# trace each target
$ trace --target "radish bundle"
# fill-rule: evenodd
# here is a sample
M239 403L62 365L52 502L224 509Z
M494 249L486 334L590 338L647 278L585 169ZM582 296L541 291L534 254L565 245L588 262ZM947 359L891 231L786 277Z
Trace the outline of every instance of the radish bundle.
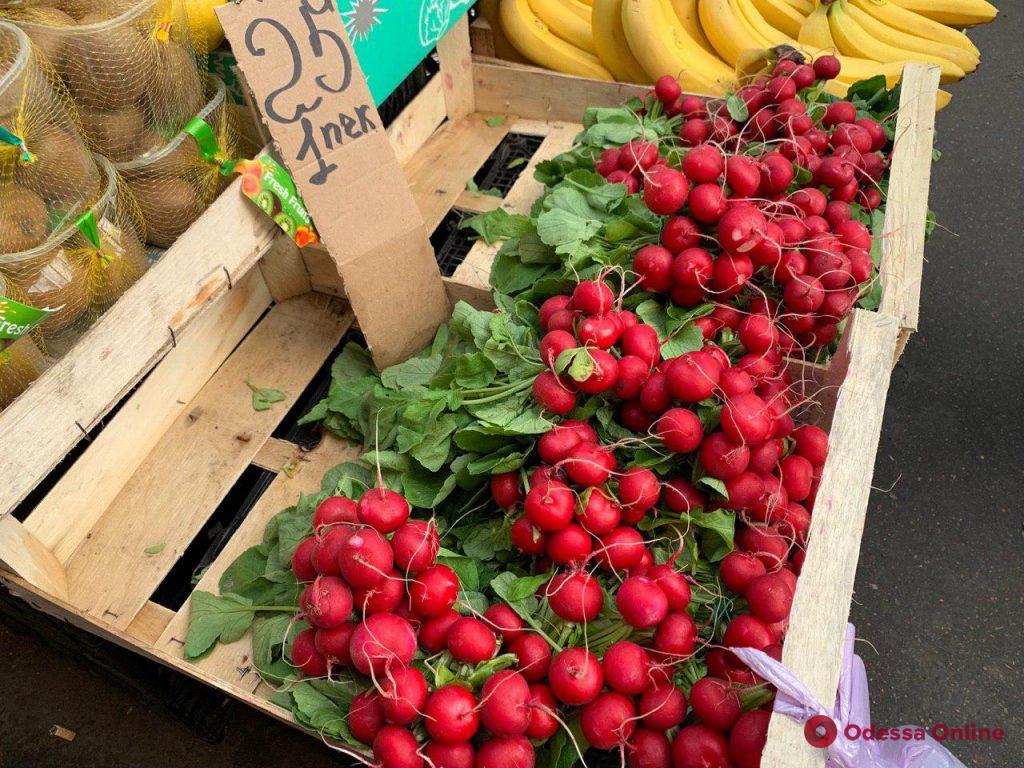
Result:
M220 595L194 593L186 655L193 659L252 630L253 662L297 720L345 751L380 768L566 768L604 752L633 768L754 768L759 765L775 692L731 651L751 647L779 660L828 448L828 435L806 419L817 392L791 373L792 354L828 355L854 302L877 303L876 260L890 123L894 94L869 83L853 87L850 101L834 100L820 86L835 68L827 56L812 66L780 61L771 75L721 102L694 102L663 80L649 97L620 110L590 110L576 148L537 167L546 189L527 217L496 210L468 222L485 241L505 240L491 273L497 311L485 312L462 303L421 354L377 373L367 352L352 344L336 359L328 396L304 419L365 448L360 462L340 465L326 475L320 490L272 519L262 543L244 553L220 580Z

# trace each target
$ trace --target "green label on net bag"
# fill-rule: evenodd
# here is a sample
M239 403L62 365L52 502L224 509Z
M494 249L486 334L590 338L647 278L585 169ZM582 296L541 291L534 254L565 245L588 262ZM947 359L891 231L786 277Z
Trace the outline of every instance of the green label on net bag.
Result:
M319 237L313 225L311 217L296 190L294 181L283 167L267 153L262 153L253 160L244 160L237 163L233 169L242 175L242 192L250 199L280 227L300 248L319 242Z
M26 305L4 296L0 296L0 347L4 341L16 340L26 334L53 314L57 310L39 309Z

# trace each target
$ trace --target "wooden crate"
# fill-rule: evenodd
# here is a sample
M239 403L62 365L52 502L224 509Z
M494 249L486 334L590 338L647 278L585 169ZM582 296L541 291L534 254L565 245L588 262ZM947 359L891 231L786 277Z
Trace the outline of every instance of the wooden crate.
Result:
M935 105L940 73L937 67L909 62L904 70L885 221L880 274L883 291L880 311L899 318L900 332L897 359L918 325L935 117ZM646 87L583 78L495 58L493 38L488 22L479 17L472 25L471 36L478 109L501 112L513 109L522 122L511 127L512 132L544 129L551 143L537 154L542 158L571 145L571 137L586 106L619 106L627 97L646 91ZM454 279L461 285L485 289L491 260L496 250L480 245ZM525 213L540 186L525 178L521 189L514 190L501 205L511 212ZM543 121L538 127L530 121Z
M113 373L101 365L114 348L110 339L87 338L45 397L38 392L16 411L20 425L41 441L56 433L46 446L22 446L50 469L75 441L79 419L86 429L137 382L142 382L62 477L21 522L7 513L36 483L27 479L0 491L0 582L36 607L176 669L290 723L290 714L268 702L270 691L253 668L248 635L193 664L182 657L189 607L171 611L153 600L154 592L200 533L239 477L252 466L274 473L273 480L195 586L213 591L227 564L260 539L268 519L305 492L316 490L326 469L357 456L357 449L329 437L311 452L273 436L275 428L351 327L353 318L317 252L299 253L244 201L236 188L221 198L169 255L100 322L105 328L130 327L133 341L128 358ZM901 331L898 317L855 310L838 352L826 366L792 363L816 399L812 417L831 431L832 443L818 495L804 571L800 578L783 659L824 704L833 699L891 366ZM437 46L442 69L388 130L428 225L436 225L451 209L482 210L493 203L465 193L465 184L510 130L544 137L537 159L569 145L580 109L605 94L606 104L621 101L628 88L566 81L562 76L469 59L467 24L463 21ZM768 768L822 766L823 754L806 746L799 724L773 716L764 765ZM448 285L452 295L486 302L486 255L479 246ZM255 383L283 390L287 400L267 411L254 412L246 382L250 375ZM521 207L537 190L527 169L503 204ZM502 125L486 119L495 113L507 116ZM140 307L153 314L150 323L141 322ZM570 89L553 98L558 85Z

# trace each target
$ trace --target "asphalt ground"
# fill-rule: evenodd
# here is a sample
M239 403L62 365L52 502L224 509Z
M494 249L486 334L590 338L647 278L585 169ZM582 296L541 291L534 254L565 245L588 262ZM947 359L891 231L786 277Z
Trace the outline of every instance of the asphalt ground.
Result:
M860 561L852 619L858 630L858 650L868 666L875 725L976 725L1004 728L1005 740L957 743L952 750L971 768L1017 768L1024 765L1024 531L1020 498L1024 491L1024 336L1020 331L1022 272L1020 244L1014 239L1024 205L1024 8L1006 0L998 21L971 33L985 56L981 69L954 89L954 102L938 116L938 145L944 154L933 170L930 201L941 225L928 245L919 329L893 376ZM44 641L34 631L0 622L0 768L177 768L200 765L210 768L337 764L338 759L311 737L243 706L193 708L189 726L160 703L61 644ZM204 720L224 737L214 745L203 739L195 722ZM71 742L49 733L55 724L75 732Z

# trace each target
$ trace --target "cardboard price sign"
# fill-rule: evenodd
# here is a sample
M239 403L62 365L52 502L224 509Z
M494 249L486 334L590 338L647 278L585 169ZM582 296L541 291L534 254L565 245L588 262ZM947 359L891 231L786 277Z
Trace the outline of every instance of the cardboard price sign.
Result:
M381 121L333 0L244 0L219 6L217 12L266 125L326 247L337 266L341 281L377 364L387 365L404 359L427 343L439 324L447 320L449 309L443 283L420 215Z

